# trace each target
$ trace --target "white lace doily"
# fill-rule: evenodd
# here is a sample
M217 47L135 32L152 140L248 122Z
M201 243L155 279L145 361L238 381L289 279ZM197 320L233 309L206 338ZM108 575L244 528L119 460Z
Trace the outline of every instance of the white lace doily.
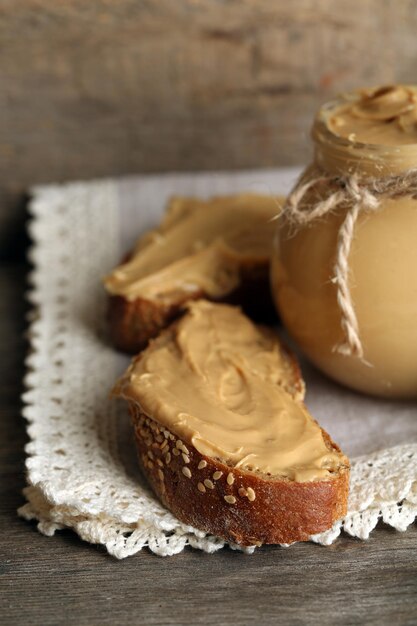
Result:
M72 528L86 541L105 545L109 553L118 558L129 556L146 546L159 555L170 555L180 552L186 545L212 552L224 546L224 541L183 525L161 506L142 482L136 466L132 439L125 408L108 398L109 390L127 362L107 345L105 337L105 296L99 278L116 264L139 233L156 222L169 195L182 193L206 196L242 190L286 193L296 173L293 169L276 171L221 174L150 176L36 188L31 205L30 234L34 243L29 257L35 268L30 277L30 301L33 306L29 330L31 350L28 356L24 415L28 422L27 468L29 485L25 490L27 503L18 511L24 518L37 520L40 532L51 536L57 529ZM399 530L405 530L417 514L417 442L417 410L415 404L388 403L355 395L334 385L307 367L308 403L317 418L349 455L363 453L353 460L348 515L328 532L312 537L313 541L326 545L332 543L342 531L365 540L380 520Z

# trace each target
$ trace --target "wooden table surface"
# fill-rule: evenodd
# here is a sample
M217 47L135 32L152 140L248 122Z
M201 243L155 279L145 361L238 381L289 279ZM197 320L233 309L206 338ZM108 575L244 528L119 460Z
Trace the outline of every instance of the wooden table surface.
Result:
M288 549L265 547L250 556L224 549L212 556L190 549L179 555L163 559L145 551L122 561L116 561L101 548L84 543L70 531L60 532L51 539L40 535L35 526L18 518L15 509L23 503L25 427L20 414L20 395L25 350L23 289L26 267L21 261L0 265L0 439L1 509L0 620L2 625L116 624L250 624L254 626L266 624L316 625L331 624L417 624L417 529L415 525L403 534L381 526L366 543L345 537L327 548L310 544L298 544Z

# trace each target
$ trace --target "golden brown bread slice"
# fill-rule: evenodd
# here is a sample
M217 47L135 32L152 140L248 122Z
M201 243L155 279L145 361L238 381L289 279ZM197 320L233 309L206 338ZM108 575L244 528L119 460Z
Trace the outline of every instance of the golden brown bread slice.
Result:
M121 350L134 353L143 348L150 338L154 337L183 311L188 301L204 297L211 300L237 303L257 319L273 319L274 311L269 290L269 268L274 228L272 221L279 211L283 198L250 194L240 194L215 198L205 201L194 198L173 198L159 227L141 238L125 263L115 269L104 281L109 295L109 318L112 341Z
M304 387L296 361L282 346L274 333L254 324L235 306L198 301L189 305L186 314L159 335L134 361L115 387L115 394L128 401L134 427L140 465L157 496L182 521L204 531L243 545L302 541L327 529L346 512L349 476L349 461L308 413L303 403Z

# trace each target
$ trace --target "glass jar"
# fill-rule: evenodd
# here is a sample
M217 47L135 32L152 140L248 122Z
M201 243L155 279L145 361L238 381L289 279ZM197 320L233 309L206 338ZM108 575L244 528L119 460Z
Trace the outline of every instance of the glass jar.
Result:
M312 135L315 146L314 172L324 175L304 193L300 206L303 211L311 211L320 203L326 202L337 188L342 195L335 207L321 216L294 226L285 210L279 223L271 275L273 296L283 322L289 333L307 356L318 368L337 381L359 391L386 397L417 398L417 199L416 190L402 181L402 174L417 169L417 92L414 88L390 87L351 95L344 99L326 104L319 110L313 126ZM394 176L394 192L378 194L376 209L369 211L366 206L360 207L351 234L345 277L363 354L337 350L346 339L335 268L342 227L354 201L353 196L344 194L349 177L353 177L362 190L376 190L379 182ZM341 122L342 131L338 131L337 113L355 105L360 112L362 98L372 114L369 134L362 116L355 128L355 116ZM412 95L410 102L396 117L391 115L396 105L401 110L397 89L408 89ZM372 105L392 94L394 100L385 112ZM406 118L399 127L402 131L388 125L400 121L401 116ZM367 144L368 135L375 142ZM384 135L384 123L389 136ZM307 170L304 181L310 176Z

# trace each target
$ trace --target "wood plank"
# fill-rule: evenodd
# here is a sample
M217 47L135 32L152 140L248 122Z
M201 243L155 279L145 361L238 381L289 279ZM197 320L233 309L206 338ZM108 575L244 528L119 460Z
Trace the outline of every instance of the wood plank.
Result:
M53 538L42 537L32 525L16 517L16 509L22 502L21 490L24 484L23 447L26 440L23 421L19 416L21 383L25 342L23 337L25 305L22 294L26 267L10 265L0 267L0 477L0 530L2 538L0 565L1 622L3 626L105 624L122 626L139 623L148 625L203 624L220 626L233 623L245 625L285 625L367 624L372 625L413 624L417 623L417 527L413 526L403 534L384 527L379 528L366 543L344 537L328 548L309 544L298 544L290 548L266 547L249 556L226 549L211 556L192 550L164 559L145 551L123 561L117 561L107 555L102 548L85 544L70 531L60 532Z
M317 105L342 90L365 84L415 80L417 0L390 3L371 0L296 0L290 3L274 0L227 2L223 0L120 0L116 3L108 0L66 0L60 3L55 0L2 0L0 7L0 246L3 256L13 254L14 246L5 247L23 219L17 204L25 189L36 183L96 177L143 171L235 168L304 163L309 155L308 128Z

